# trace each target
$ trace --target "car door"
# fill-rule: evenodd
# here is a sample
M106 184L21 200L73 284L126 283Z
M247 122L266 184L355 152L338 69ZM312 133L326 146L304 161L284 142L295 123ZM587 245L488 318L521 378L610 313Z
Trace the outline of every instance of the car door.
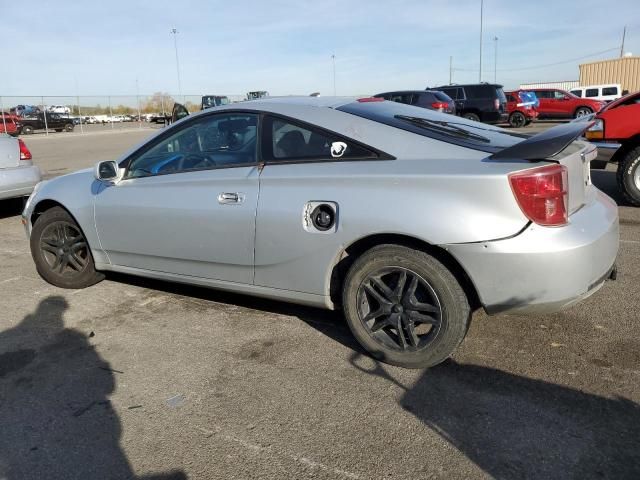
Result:
M263 121L261 151L266 164L260 176L260 195L256 225L255 285L323 296L330 266L335 262L336 252L340 250L343 212L349 212L348 200L353 198L354 193L349 181L364 170L371 171L363 163L379 163L378 153L354 141L305 123L273 116L266 116ZM329 216L317 219L314 213L324 209ZM326 221L326 224L316 224L314 219Z
M552 91L546 90L536 90L534 92L539 102L538 110L542 115L547 116L554 116L553 110L553 106L551 100Z
M255 219L258 194L257 144L258 118L257 114L228 112L197 116L170 129L120 164L127 169L122 179L114 185L104 185L95 197L95 221L101 247L114 265L195 277L250 284L253 278Z

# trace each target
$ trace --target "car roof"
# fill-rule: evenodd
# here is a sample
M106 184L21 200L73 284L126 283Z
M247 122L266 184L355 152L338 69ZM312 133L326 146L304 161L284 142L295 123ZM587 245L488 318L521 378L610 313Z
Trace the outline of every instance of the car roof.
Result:
M503 85L498 84L494 83L489 83L481 82L483 83L479 83L457 84L453 84L443 85L436 87L432 87L437 89L444 88L464 87L471 86L491 86L501 88L503 88Z

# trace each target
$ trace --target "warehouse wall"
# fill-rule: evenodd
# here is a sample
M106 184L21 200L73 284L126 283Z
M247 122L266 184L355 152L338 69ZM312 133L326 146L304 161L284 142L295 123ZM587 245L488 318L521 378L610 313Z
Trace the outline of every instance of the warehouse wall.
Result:
M580 75L580 85L621 84L623 90L627 90L631 93L632 92L640 91L640 57L624 57L616 59L588 63L579 65Z

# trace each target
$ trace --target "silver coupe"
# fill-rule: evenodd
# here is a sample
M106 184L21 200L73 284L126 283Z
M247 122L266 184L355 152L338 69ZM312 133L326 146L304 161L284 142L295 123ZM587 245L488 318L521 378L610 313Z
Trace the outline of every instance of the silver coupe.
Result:
M83 288L96 283L111 271L209 287L343 311L355 338L375 357L395 365L418 368L435 365L450 356L466 335L472 310L481 306L488 312L554 312L594 293L614 271L619 239L617 206L590 183L589 164L598 152L579 138L590 122L567 123L530 137L433 111L374 98L287 98L264 99L218 107L184 117L116 160L101 162L94 167L39 184L22 213L37 270L46 281L63 288Z

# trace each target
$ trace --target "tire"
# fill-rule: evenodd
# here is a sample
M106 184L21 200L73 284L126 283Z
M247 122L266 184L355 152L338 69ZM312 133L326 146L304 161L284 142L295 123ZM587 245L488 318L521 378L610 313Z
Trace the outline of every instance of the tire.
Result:
M348 324L355 338L374 358L390 364L407 368L422 368L434 366L444 361L455 351L466 335L470 318L470 307L464 291L452 273L441 262L424 252L399 245L380 245L369 250L356 260L347 273L343 287L343 309ZM403 327L395 328L391 324L396 322ZM380 286L380 282L386 285L386 290ZM405 282L400 282L404 272ZM386 299L385 304L377 299Z
M28 125L24 125L21 130L21 134L30 135L31 133L32 135L34 130L32 126Z
M66 124L64 128L65 131L70 132L74 130L74 125L72 124Z
M625 200L631 205L640 207L640 146L628 151L623 158L619 161L616 178L619 187Z
M480 122L480 118L477 114L473 113L465 113L464 115L463 113L463 118L474 121L479 122Z
M587 107L581 107L576 110L574 114L574 118L579 118L583 117L592 113L591 109Z
M509 118L509 125L514 128L521 128L527 125L527 120L525 116L520 112L516 111L511 114Z
M84 234L71 215L61 207L54 207L43 213L36 221L33 227L30 239L30 245L32 256L38 272L43 279L54 286L71 289L78 289L88 287L104 279L104 274L96 271L92 255Z

